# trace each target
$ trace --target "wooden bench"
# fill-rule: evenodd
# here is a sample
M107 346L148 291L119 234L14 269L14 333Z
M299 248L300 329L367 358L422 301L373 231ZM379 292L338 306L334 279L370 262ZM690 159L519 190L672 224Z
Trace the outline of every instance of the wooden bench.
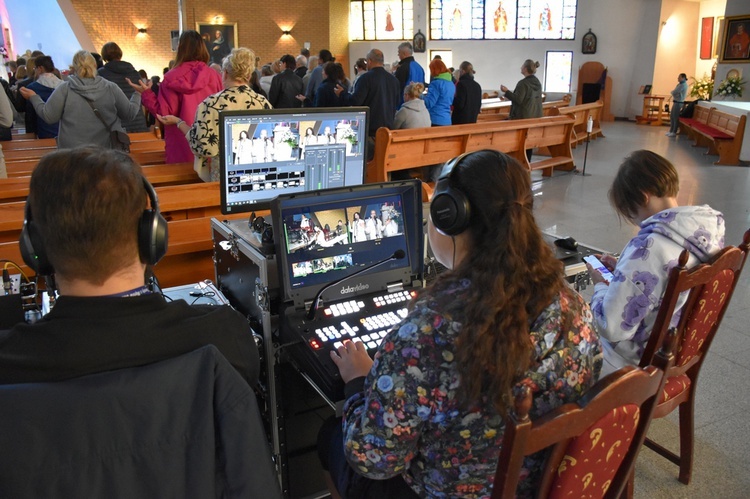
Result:
M146 165L142 167L143 174L149 181L152 185L157 186L178 185L202 182L193 168L193 163L175 163L169 164ZM30 178L30 171L26 175L12 176L6 179L0 179L0 203L25 200L28 195Z
M601 116L603 108L603 101L599 100L595 102L571 106L567 106L550 110L550 115L569 115L573 117L575 121L573 133L571 137L571 146L575 147L586 140L587 134L586 129L589 116L593 121L593 128L589 138L593 139L600 137L604 137L601 127Z
M747 116L744 114L740 116L724 112L712 107L708 111L705 124L701 121L705 115L705 111L701 111L699 116L694 115L693 121L680 120L683 129L687 130L689 136L695 141L693 147L708 147L707 154L719 155L719 159L713 164L718 165L740 166L741 162L739 158L745 129ZM703 107L696 106L696 112Z
M566 171L571 171L575 169L575 163L572 155L571 144L574 122L569 116L559 117L542 118L540 122L529 127L527 131L524 148L526 149L545 148L550 157L540 160L525 163L529 170L542 170L542 175L546 177L552 176L554 170L558 169Z
M510 108L506 106L505 107L489 108L494 110L486 112L481 111L477 118L477 122L495 121L504 119L508 119ZM570 98L569 95L567 99L545 102L543 104L543 115L546 116L558 115L560 113L553 112L552 109L565 107L569 105Z
M221 215L219 208L220 196L218 182L161 187L156 188L161 211L168 220L169 244L167 255L153 268L163 288L214 278L212 254L213 247L210 221L213 216L223 219L236 219L247 218L248 214ZM27 274L33 273L22 262L18 248L18 239L23 221L24 202L0 203L0 258L10 260L22 266Z
M508 120L483 123L412 129L392 130L381 127L376 133L374 159L367 164L366 179L367 183L388 181L394 172L443 163L463 153L484 149L490 149L503 152L513 157L531 170L542 169L545 176L549 176L554 168L569 170L573 162L570 146L573 118L566 116L557 116L523 120ZM529 164L525 155L525 149L542 146L551 147L554 152L552 158ZM567 147L555 147L555 142L568 140ZM536 127L541 129L533 134L531 139L527 144L527 135Z
M693 139L696 140L695 134L696 132L693 126L697 124L707 125L710 112L713 107L708 107L696 105L694 107L693 115L691 118L681 117L679 119L679 127L681 132Z

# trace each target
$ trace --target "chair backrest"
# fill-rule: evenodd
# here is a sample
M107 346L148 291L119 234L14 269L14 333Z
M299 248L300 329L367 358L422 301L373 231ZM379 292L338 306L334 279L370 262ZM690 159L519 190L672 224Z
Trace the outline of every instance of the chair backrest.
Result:
M691 370L697 372L721 322L746 260L750 243L750 228L744 235L742 244L737 247L727 246L707 262L698 265L691 269L685 267L689 257L688 251L684 249L679 258L678 265L671 269L666 289L648 342L641 359L640 367L650 364L658 347L661 343L673 320L676 306L681 295L687 292L687 299L682 307L677 325L677 341L676 360L674 365L667 374L671 376L679 375Z
M0 385L0 488L0 497L226 497L281 497L267 440L253 391L215 347L210 345L178 357L149 365L106 372L59 382Z
M656 356L655 364L644 369L628 366L600 380L577 402L565 404L532 422L527 415L531 406L531 393L528 387L522 387L516 398L514 408L506 419L506 426L493 487L492 499L511 498L515 495L525 457L546 449L547 457L540 476L537 497L619 497L627 482L644 439L665 380L664 372L674 361L672 336L668 336L668 340Z

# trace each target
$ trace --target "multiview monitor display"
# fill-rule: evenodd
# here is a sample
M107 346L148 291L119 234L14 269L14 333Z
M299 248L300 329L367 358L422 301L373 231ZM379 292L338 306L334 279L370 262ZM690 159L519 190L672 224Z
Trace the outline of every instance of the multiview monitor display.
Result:
M229 111L220 114L220 173L222 213L227 214L267 209L271 200L279 195L330 188L362 185L364 178L369 107L351 107L347 108L318 108Z

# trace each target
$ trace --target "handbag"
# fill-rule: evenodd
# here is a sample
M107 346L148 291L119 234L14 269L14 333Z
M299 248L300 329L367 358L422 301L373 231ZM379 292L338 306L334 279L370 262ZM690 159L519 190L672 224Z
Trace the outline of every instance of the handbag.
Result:
M127 153L129 153L131 141L126 132L119 130L113 130L112 125L116 122L116 118L111 125L107 125L97 108L94 106L93 102L85 98L84 99L92 109L95 114L110 132L110 144L111 149Z

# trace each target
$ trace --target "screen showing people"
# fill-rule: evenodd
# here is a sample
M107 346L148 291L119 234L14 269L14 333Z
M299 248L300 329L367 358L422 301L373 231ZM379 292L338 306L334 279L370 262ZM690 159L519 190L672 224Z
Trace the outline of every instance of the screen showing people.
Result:
M318 113L314 112L284 115L251 113L224 117L222 161L223 187L226 202L222 203L226 213L247 211L259 203L264 203L280 194L362 184L365 164L366 111L344 113Z
M284 247L291 272L292 288L331 281L343 276L348 268L351 272L380 261L397 250L406 250L405 224L401 196L395 195L371 200L365 204L331 206L297 209L283 213ZM397 266L409 266L408 258L391 264Z

